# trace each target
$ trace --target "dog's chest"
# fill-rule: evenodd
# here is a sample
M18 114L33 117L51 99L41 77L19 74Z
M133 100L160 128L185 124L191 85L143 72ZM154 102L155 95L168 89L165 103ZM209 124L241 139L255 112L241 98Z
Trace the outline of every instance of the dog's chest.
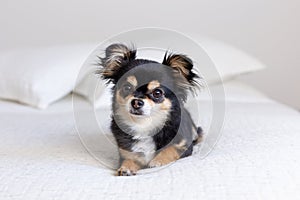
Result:
M156 146L154 141L152 137L148 137L146 138L142 138L136 139L136 141L133 145L131 149L134 152L139 153L143 153L145 161L148 162L153 159L156 150Z

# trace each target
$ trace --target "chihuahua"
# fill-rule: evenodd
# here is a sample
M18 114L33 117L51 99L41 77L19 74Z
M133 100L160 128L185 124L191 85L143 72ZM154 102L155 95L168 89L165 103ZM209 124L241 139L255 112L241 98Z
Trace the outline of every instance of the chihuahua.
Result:
M193 150L193 146L202 140L202 129L194 124L190 114L184 107L189 91L197 88L199 84L196 80L199 76L193 71L193 63L191 59L182 54L174 54L166 52L162 63L150 60L136 58L136 49L127 46L123 44L112 44L106 48L104 57L100 58L100 63L101 67L98 72L104 80L113 84L112 91L113 95L112 102L112 111L111 130L116 140L119 149L120 157L120 166L117 172L118 176L127 176L136 175L138 170L149 167L156 167L168 164L181 158L191 155Z

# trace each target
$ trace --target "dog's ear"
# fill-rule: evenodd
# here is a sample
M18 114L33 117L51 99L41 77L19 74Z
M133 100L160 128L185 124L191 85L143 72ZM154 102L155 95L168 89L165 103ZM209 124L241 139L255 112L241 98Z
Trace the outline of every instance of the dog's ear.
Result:
M186 101L187 97L187 91L189 90L193 92L195 95L195 89L199 87L199 83L195 80L200 77L192 71L193 67L193 63L191 59L184 55L180 54L174 54L166 52L162 64L168 66L172 68L174 72L174 77L176 81L178 88L177 94L179 98L180 98L184 101Z
M101 63L99 64L103 66L103 68L100 73L101 73L102 77L105 79L113 80L120 69L121 68L129 63L129 61L134 60L136 56L136 50L132 48L130 48L123 44L116 43L111 45L106 48L105 52L105 56L104 58L100 58Z
M184 55L180 54L170 54L167 52L166 51L162 64L172 67L174 70L178 72L180 76L185 79L188 83L192 84L194 82L194 78L197 78L197 75L192 71L193 67L193 63L191 59Z

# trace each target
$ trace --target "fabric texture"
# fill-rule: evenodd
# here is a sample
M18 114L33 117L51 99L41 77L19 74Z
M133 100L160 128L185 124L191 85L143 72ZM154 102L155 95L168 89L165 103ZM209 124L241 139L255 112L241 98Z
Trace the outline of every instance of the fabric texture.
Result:
M0 181L0 199L41 199L45 200L50 199L141 199L145 200L152 199L291 199L299 198L300 182L300 144L300 116L299 112L272 100L249 87L236 82L229 82L225 84L226 98L226 117L221 137L213 151L203 159L199 157L200 145L196 146L192 156L179 160L168 166L152 170L143 170L133 177L115 177L115 170L105 167L90 154L83 146L76 130L76 125L73 118L73 108L70 96L50 106L45 110L39 110L6 101L0 101ZM102 140L96 141L99 155L106 157L108 162L113 162L117 160L116 147ZM106 125L109 121L110 107L104 106L96 110L99 117ZM84 105L88 103L80 97L76 108L85 115ZM90 126L91 121L87 113L85 123L87 132L99 129ZM206 128L206 110L202 109L199 119ZM209 104L207 99L199 97L199 104L204 108ZM194 108L189 105L189 109Z

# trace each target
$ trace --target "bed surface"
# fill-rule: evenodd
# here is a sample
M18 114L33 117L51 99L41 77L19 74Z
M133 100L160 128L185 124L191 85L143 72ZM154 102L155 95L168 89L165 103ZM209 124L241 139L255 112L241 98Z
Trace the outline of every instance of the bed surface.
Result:
M221 138L212 152L203 159L198 155L199 145L192 156L178 161L168 166L151 173L145 170L135 177L114 177L114 171L102 165L88 153L82 144L77 133L73 116L71 96L67 97L44 110L39 110L7 101L0 101L0 199L135 199L281 199L294 199L300 196L300 113L286 106L272 100L251 88L238 82L232 81L225 84L226 96L226 117ZM106 153L112 151L110 162L114 163L115 150L105 146L104 142L99 141L99 145ZM106 105L98 109L108 117L109 109ZM78 109L86 103L82 100L78 105ZM200 102L205 107L205 97Z

